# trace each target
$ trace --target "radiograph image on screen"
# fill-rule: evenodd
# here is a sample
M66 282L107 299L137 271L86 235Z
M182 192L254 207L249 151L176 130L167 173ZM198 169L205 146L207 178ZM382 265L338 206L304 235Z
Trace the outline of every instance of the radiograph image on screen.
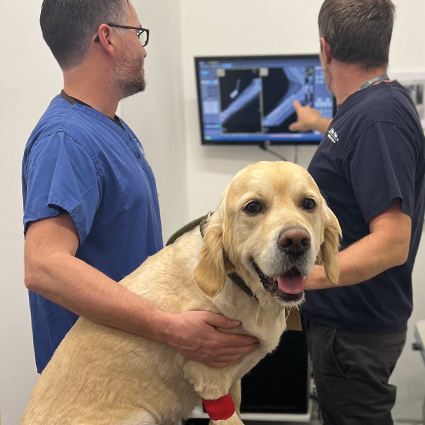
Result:
M308 105L313 106L314 84L314 67L287 66L283 68L268 68L268 74L262 78L263 101L263 118L262 123L265 133L289 133L289 125L297 120L296 114L293 105L294 100L298 100L303 105Z
M222 70L223 75L219 77L220 107L220 120L223 133L252 133L261 132L260 98L261 90L261 82L258 69L248 70L227 70Z

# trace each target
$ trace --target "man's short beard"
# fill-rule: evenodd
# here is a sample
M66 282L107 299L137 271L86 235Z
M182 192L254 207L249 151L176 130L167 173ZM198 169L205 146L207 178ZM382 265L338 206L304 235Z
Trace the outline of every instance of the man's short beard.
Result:
M143 59L139 60L137 57L131 56L127 52L131 51L131 47L124 45L124 52L125 52L123 61L116 66L112 73L112 89L116 97L123 99L137 93L144 91L146 84L143 73Z
M115 91L120 99L123 99L130 96L138 93L144 91L146 85L145 81L144 76L138 76L131 78L121 78L126 76L121 74L116 76L119 77L115 80L113 84Z

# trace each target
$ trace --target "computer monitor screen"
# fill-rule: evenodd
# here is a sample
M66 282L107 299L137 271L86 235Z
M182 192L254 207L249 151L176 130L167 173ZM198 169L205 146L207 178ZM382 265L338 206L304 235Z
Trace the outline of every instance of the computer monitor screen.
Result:
M225 57L195 57L195 63L202 144L260 144L264 143L277 144L317 144L324 138L318 131L290 132L288 126L297 119L293 104L294 100L298 100L302 105L308 105L320 111L323 117L333 118L335 108L334 98L327 88L318 55L275 55L271 56Z

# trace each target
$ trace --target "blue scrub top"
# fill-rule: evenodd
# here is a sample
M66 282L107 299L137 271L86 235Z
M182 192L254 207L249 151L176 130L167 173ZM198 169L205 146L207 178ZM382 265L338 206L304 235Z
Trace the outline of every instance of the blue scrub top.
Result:
M121 121L123 128L100 112L88 106L77 103L72 104L58 95L53 100L31 135L25 149L22 172L25 231L28 223L44 218L56 216L62 211L69 212L78 230L79 244L76 256L117 282L133 271L148 257L162 249L162 236L158 200L155 181L152 171L145 158L141 144L129 127ZM60 342L78 318L75 314L31 291L29 295L37 369L40 374Z

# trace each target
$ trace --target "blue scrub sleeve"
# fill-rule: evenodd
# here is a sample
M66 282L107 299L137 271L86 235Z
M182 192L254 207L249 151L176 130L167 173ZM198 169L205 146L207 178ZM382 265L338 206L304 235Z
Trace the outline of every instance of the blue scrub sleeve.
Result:
M43 218L56 216L61 211L65 210L70 214L77 228L80 245L88 235L92 225L94 216L99 205L101 197L101 182L99 171L95 165L93 157L84 146L63 132L59 132L51 135L37 142L32 148L26 163L26 193L24 193L24 223L26 228L27 223Z
M367 224L372 218L391 207L393 199L401 199L403 211L411 217L413 216L416 161L416 144L411 135L408 131L389 123L379 122L374 124L361 134L357 141L351 145L344 156L343 164L347 178L351 183L357 203L361 210L364 219Z

